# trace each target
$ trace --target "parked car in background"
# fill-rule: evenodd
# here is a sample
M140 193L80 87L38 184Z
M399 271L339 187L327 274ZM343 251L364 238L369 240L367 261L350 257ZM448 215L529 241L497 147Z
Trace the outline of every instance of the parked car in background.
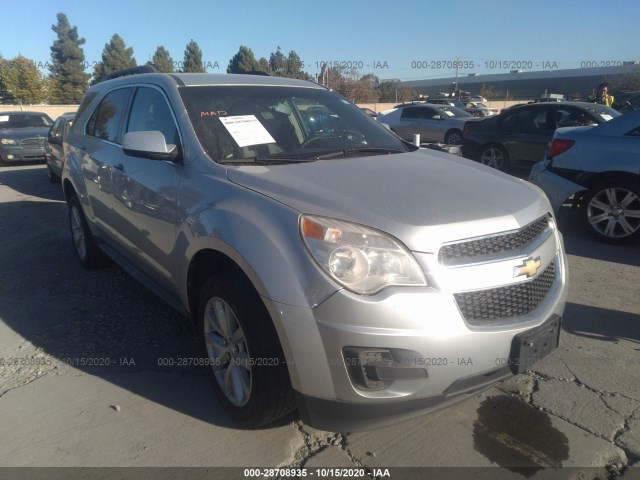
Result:
M599 125L588 127L561 128L556 131L544 160L534 166L530 175L530 181L539 186L545 191L556 211L572 196L572 205L579 207L582 221L587 230L601 240L611 243L625 243L640 240L640 111L635 111Z
M546 148L556 128L570 126L580 126L603 123L620 115L616 110L602 105L577 102L542 102L512 107L495 116L489 117L476 122L467 122L464 127L461 152L463 156L500 170L505 171L514 166L530 166L544 158Z
M51 118L44 113L38 112L8 111L10 112L0 112L0 165L29 161L45 160L45 145L47 133L53 122Z
M363 107L360 107L365 113L373 118L376 118L378 115L378 113L371 109Z
M403 139L411 141L416 133L421 136L421 142L436 142L457 145L461 144L462 132L466 121L475 118L463 110L447 105L427 104L417 105L405 105L386 114L378 117L378 121L388 125L390 129Z
M268 76L152 73L115 78L95 84L88 91L65 141L66 155L62 179L75 255L86 269L98 268L106 254L167 302L194 321L201 339L202 355L195 364L208 368L216 398L236 424L254 428L272 423L297 409L304 422L327 431L355 431L397 421L465 398L515 373L522 373L557 347L567 293L566 256L547 197L532 185L452 155L408 145L336 93L313 82Z
M498 109L488 107L482 103L476 102L467 102L464 107L464 110L469 113L473 116L480 117L484 117L496 115L499 113Z
M614 97L615 101L614 100L613 108L623 113L638 110L640 109L640 92L619 92L615 93Z
M466 105L458 99L454 98L430 98L425 102L429 104L446 105L452 106L464 110Z
M72 113L66 113L62 115L54 122L47 135L47 140L45 144L45 154L48 170L48 177L51 182L59 182L64 164L63 141L67 133L73 122L75 116L75 112Z

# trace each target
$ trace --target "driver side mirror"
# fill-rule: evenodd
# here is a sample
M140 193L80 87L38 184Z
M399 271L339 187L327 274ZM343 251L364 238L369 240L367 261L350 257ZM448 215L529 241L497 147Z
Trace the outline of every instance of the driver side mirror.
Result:
M61 136L57 136L51 132L50 131L47 137L47 141L51 144L62 145L62 138Z
M142 158L146 158L156 160L164 160L175 161L178 157L178 149L176 145L166 144L164 135L159 131L141 131L126 133L123 139L122 147L124 152L128 155Z

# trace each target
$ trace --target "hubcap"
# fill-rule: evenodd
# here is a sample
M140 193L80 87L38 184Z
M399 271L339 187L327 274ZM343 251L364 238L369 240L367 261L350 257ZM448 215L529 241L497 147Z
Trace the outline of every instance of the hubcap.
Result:
M244 406L248 401L251 393L252 383L252 376L249 353L243 331L233 310L224 300L218 297L213 297L207 303L204 314L204 333L205 343L215 379L228 400L236 406Z
M448 136L447 143L450 145L460 145L461 143L461 139L460 135L456 133L453 133Z
M635 193L623 188L612 187L603 190L594 195L587 207L587 217L590 224L597 232L605 236L615 238L622 238L633 234L640 229L640 199Z
M489 148L482 153L481 159L481 163L496 169L502 169L504 162L504 156L500 150L495 148Z
M82 221L81 214L77 206L73 206L71 209L71 227L73 240L77 253L83 261L86 257L86 240L84 232L82 226Z

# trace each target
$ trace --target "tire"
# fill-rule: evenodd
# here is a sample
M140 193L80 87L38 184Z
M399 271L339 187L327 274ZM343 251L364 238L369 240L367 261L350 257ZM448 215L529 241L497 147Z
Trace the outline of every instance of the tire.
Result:
M509 168L509 161L507 152L499 145L489 145L482 148L478 156L478 161L483 164L504 172Z
M455 129L450 131L446 134L444 139L444 143L448 145L461 145L462 143L462 132L459 130Z
M50 166L48 166L47 171L48 169L47 175L48 173L48 179L50 183L59 183L61 179L52 171Z
M104 266L108 261L106 256L97 246L89 228L80 203L77 196L73 194L68 201L68 209L70 230L76 256L83 267L89 270L95 270Z
M285 359L271 317L255 289L238 273L231 271L215 275L205 283L200 293L198 313L200 335L210 366L211 378L215 394L228 415L241 426L249 428L261 427L275 422L295 409L295 402Z
M625 244L640 240L640 180L634 180L623 177L613 177L597 184L584 197L581 206L581 217L583 225L590 233L603 242L615 244Z

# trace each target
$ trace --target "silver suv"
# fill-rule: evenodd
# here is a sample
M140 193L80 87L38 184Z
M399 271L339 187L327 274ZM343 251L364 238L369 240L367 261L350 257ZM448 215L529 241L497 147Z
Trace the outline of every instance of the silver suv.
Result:
M556 347L566 298L566 264L562 241L548 201L537 187L465 159L408 145L338 94L311 82L261 76L151 73L127 76L98 83L88 91L65 142L67 154L62 179L74 245L80 262L89 269L102 265L106 254L196 324L203 343L203 359L210 366L215 393L229 415L242 425L252 427L268 424L297 408L304 422L326 430L349 431L370 428L462 399L532 365Z

